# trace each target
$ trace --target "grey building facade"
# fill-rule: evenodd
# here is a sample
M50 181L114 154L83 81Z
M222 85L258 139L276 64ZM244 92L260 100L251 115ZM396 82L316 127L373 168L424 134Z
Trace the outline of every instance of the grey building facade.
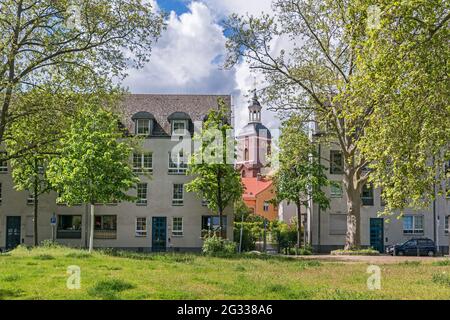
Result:
M201 123L210 110L218 108L218 98L222 99L231 111L231 96L201 95L128 95L123 102L123 126L132 134L143 136L143 147L130 155L134 169L140 178L140 183L129 193L138 197L138 201L97 205L95 209L95 233L94 246L98 248L112 248L142 251L198 251L202 246L204 232L217 229L219 222L218 218L196 194L186 192L185 186L191 179L186 173L188 159L193 145L191 141L194 130L194 123ZM0 219L0 249L11 249L19 244L32 245L34 237L33 226L33 200L27 191L15 191L10 168L6 162L0 165L0 188L1 192ZM69 206L56 203L57 194L53 192L47 195L41 196L39 201L38 242L53 239L62 244L77 247L86 247L89 227L89 209L87 205ZM233 239L233 208L227 208L224 220L226 238Z

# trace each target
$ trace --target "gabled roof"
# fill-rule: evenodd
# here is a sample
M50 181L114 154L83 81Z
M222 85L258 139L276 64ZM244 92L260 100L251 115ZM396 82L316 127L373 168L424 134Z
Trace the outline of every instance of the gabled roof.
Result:
M257 195L264 191L268 188L272 186L273 182L270 180L264 179L258 180L258 178L242 178L242 183L244 184L245 188L243 196L244 199L252 199L256 198Z

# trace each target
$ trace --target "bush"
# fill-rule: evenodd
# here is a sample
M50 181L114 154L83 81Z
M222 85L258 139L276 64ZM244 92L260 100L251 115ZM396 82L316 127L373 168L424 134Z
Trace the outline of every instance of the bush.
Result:
M231 255L236 253L236 245L235 243L222 238L218 237L215 235L208 237L205 238L204 243L202 248L202 252L203 254L212 256L217 255Z
M261 230L258 223L252 222L245 222L243 223L242 246L242 251L244 252L251 251L255 250L256 246L256 241L260 238ZM242 222L234 222L234 239L238 247L239 246L240 236L240 231Z
M46 240L41 241L40 246L40 247L45 248L60 248L61 246L56 242L52 240L48 239Z
M302 247L298 250L298 254L297 252L297 248L289 248L288 253L290 255L312 255L313 251L311 246L305 246L307 247Z
M369 256L375 256L381 254L377 250L370 248L367 249L360 249L346 250L342 249L331 251L331 255L350 255Z

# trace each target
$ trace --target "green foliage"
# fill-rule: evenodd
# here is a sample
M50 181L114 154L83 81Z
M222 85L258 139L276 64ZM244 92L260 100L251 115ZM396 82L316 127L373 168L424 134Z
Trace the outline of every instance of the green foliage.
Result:
M232 205L241 198L243 192L243 188L239 174L233 165L235 157L235 142L231 135L232 127L226 122L230 115L223 100L218 99L219 109L210 111L200 133L195 133L194 140L199 147L192 156L190 160L188 174L193 175L194 179L186 185L187 192L195 192L201 198L206 200L210 209L216 212L221 216L226 207ZM220 219L220 224L222 223L222 219Z
M89 295L100 298L108 300L114 300L118 299L117 294L124 291L132 289L136 286L128 282L118 279L111 279L109 280L103 280L98 282L92 287L88 291Z
M68 131L60 140L57 150L59 156L51 160L47 172L48 179L60 193L58 201L72 205L80 203L108 203L116 201L133 199L126 192L135 186L138 181L132 170L130 162L130 155L133 149L128 140L124 138L118 127L118 116L95 105L88 105L77 113L77 117L72 123Z
M236 253L236 243L221 238L215 235L211 235L213 236L206 237L203 244L202 251L203 254L211 256L219 255L232 255Z
M446 272L442 272L440 273L434 273L432 276L432 282L441 285L446 286L450 286L450 277Z
M278 223L273 225L271 230L273 235L275 235L276 242L278 243L280 253L290 253L290 249L295 247L297 240L297 224L291 224L291 225L284 223Z
M407 207L426 208L435 197L434 187L436 183L440 186L448 178L443 168L443 162L450 159L450 105L447 100L450 95L449 76L449 63L450 49L448 42L450 31L448 27L449 9L448 0L407 0L403 1L376 1L382 13L379 27L370 31L365 41L361 42L356 61L359 72L355 74L354 81L343 101L349 110L362 99L372 107L364 137L361 141L360 147L372 170L371 180L383 190L383 197L387 203L385 212L390 213ZM373 2L361 0L357 2L362 11ZM438 188L441 194L446 190Z
M17 1L11 0L0 0L0 22L0 72L1 112L4 116L0 118L0 142L3 143L15 136L9 130L11 125L32 113L39 118L41 112L33 108L26 110L27 105L16 100L20 95L34 90L38 94L45 96L49 93L75 92L79 94L89 94L99 89L114 87L114 77L121 79L130 67L142 67L148 60L152 45L159 36L164 26L163 15L154 10L147 0L99 0L95 1L85 0L74 1L70 0ZM49 105L41 111L47 113L58 110ZM35 145L31 144L22 150L35 149ZM19 104L26 113L16 110ZM43 132L42 137L50 138ZM53 129L50 122L48 129Z

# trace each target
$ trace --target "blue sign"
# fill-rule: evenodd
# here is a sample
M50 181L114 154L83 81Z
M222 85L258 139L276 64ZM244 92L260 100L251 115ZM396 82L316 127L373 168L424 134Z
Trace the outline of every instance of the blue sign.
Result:
M56 225L57 219L56 221L56 216L54 213L50 220L51 225L54 226Z

